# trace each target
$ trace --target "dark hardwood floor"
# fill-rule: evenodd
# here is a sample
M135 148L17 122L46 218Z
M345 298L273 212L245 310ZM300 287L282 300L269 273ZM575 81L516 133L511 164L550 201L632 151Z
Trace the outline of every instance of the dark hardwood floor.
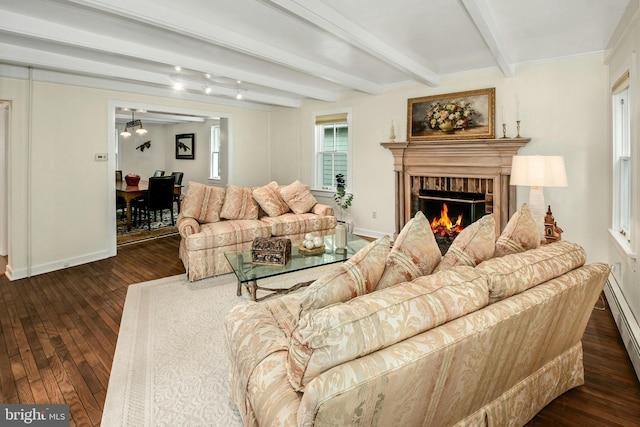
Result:
M4 275L0 279L0 401L4 403L66 403L70 405L73 426L96 426L100 423L119 326L128 285L182 273L184 269L177 256L180 236L174 236L120 247L117 257L11 282ZM565 393L542 410L527 426L640 426L640 384L633 370L607 305L606 311L594 310L583 340L586 384Z

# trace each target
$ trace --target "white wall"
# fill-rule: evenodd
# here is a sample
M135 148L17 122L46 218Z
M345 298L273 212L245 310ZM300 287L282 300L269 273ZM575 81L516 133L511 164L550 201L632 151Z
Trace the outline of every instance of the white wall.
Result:
M393 233L395 217L393 160L390 152L380 146L380 142L387 141L392 120L395 126L396 141L406 141L407 99L416 97L492 87L496 87L496 110L499 124L504 106L508 137L515 137L516 103L520 103L521 135L532 139L521 154L565 155L569 188L545 188L546 202L551 205L559 226L564 229L563 238L584 245L590 260L607 260L606 233L609 207L601 201L608 199L609 165L607 161L608 145L608 129L607 69L601 53L516 66L516 77L506 79L498 69L489 69L443 77L437 89L411 83L391 88L378 97L351 92L335 103L307 102L299 110L277 109L271 113L272 134L271 158L279 162L272 166L272 178L285 182L297 178L310 183L313 176L313 124L311 117L314 111L349 106L353 112L352 122L354 167L353 189L354 201L350 214L357 232L373 236ZM528 200L528 189L518 189L518 205ZM501 137L501 126L497 125L497 137ZM373 210L378 214L376 219L372 218Z
M34 81L32 85L24 78L0 78L0 99L12 101L11 134L9 144L9 222L10 236L7 274L11 280L111 256L111 247L115 247L115 234L111 240L109 229L116 218L109 206L114 203L113 159L107 162L94 161L95 154L111 152L109 140L114 141L113 110L113 100L203 111L211 111L212 115L221 113L232 118L232 158L230 167L238 185L256 185L264 183L269 176L267 143L269 114L267 109L250 109L92 89ZM156 166L150 163L144 168L147 173ZM176 165L167 163L167 167Z

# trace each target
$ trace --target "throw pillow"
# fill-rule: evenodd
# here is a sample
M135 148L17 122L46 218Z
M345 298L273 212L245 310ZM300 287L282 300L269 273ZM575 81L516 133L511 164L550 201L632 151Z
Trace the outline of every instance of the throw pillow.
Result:
M181 203L181 212L184 217L193 218L200 223L211 223L220 221L220 214L225 198L225 189L213 186L209 186L195 182L189 182L185 196Z
M565 241L561 241L545 245L521 254L512 254L488 260L477 266L476 271L487 278L489 286L489 302L493 303L524 291L540 284L561 276L585 264L586 256L584 249L577 244Z
M540 245L540 237L537 225L527 204L522 205L521 209L514 214L497 240L495 246L495 256L499 257L510 254L517 253L536 248Z
M315 281L305 290L300 303L300 318L309 311L339 302L347 301L354 297L368 293L375 289L384 270L386 258L389 252L390 239L387 235L370 243L355 254L335 271L331 272Z
M410 281L418 277L430 274L441 260L441 254L429 222L422 212L418 211L414 217L404 226L397 238L387 258L385 269L376 289L379 290L400 283Z
M314 196L311 194L309 186L300 182L297 180L290 184L279 188L279 191L282 197L293 213L300 214L309 212L317 202Z
M457 265L465 265L474 267L481 262L493 257L495 250L495 222L493 214L489 214L464 229L455 239L434 271L435 272L445 270Z
M273 181L263 187L253 188L252 193L254 198L264 212L270 217L274 217L279 216L289 211L289 207L283 199L279 192L278 183Z
M251 189L228 184L226 188L226 196L221 210L220 217L224 219L232 220L251 219L258 219L259 206L253 198Z

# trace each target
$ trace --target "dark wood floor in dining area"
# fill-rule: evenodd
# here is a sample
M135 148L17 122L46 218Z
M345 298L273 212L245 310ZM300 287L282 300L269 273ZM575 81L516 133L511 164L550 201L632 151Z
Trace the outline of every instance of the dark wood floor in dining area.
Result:
M0 403L69 403L72 418L71 426L96 426L100 423L127 287L132 284L183 273L184 269L177 256L179 235L119 247L117 257L11 282L5 277L0 278ZM633 370L608 307L605 311L594 310L583 340L586 384L565 393L545 407L527 426L640 426L640 384Z

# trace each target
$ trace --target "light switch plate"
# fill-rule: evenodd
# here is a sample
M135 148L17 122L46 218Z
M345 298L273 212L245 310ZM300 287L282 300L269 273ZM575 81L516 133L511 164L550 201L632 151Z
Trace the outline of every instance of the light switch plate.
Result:
M108 157L107 153L96 153L95 156L95 161L107 161Z

